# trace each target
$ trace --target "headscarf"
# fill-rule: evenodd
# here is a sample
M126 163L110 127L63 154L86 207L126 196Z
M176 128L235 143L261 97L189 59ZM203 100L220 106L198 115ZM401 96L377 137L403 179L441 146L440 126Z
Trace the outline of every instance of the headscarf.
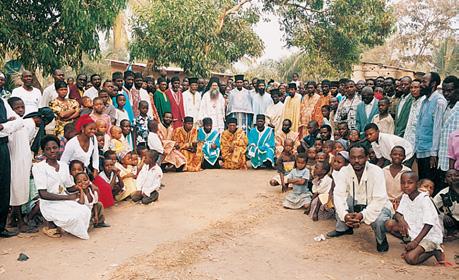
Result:
M37 133L31 145L31 149L35 154L39 151L42 138L45 136L45 126L52 122L55 117L54 113L51 109L47 107L42 107L44 108L40 108L37 112L33 112L28 114L23 118L25 119L38 117L42 120Z
M338 142L343 146L345 150L347 150L349 146L348 143L348 141L342 138L339 139L335 141Z
M95 123L93 119L88 115L82 115L77 121L75 125L75 130L77 133L81 133L84 127L85 126L92 123Z

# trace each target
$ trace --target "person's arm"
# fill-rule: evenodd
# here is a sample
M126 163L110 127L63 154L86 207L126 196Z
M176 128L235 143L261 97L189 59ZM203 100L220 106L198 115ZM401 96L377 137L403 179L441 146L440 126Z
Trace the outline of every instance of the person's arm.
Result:
M456 138L459 139L459 137L455 137L455 133L451 133L448 137L447 146L447 155L449 159L449 169L454 169L454 167L456 160L455 153L455 149L457 149L459 145L459 141L456 140Z
M94 171L93 172L94 177L97 177L99 170L99 154L97 141L95 136L94 136L89 140L92 142L93 146L93 152L91 156L92 158L92 166Z
M434 121L433 122L433 128L432 147L430 153L430 167L432 168L436 168L438 163L438 154L440 138L441 131L442 125L443 117L447 104L445 100L439 98L437 101L437 105L435 108L433 116Z
M432 228L433 226L425 223L421 231L415 239L414 239L405 246L406 251L410 251L416 248L423 239L429 232Z
M84 204L85 202L85 193L80 187L79 189L79 193L77 193L78 199L77 203L78 202L80 204Z
M394 219L398 222L399 229L401 236L405 237L408 236L408 231L410 227L409 226L405 220L403 216L403 215L398 212L394 215Z
M368 179L367 183L367 188L368 192L367 194L368 204L365 209L361 212L362 218L361 220L368 224L370 224L376 220L381 211L385 206L388 201L385 179L383 170L378 168L373 168L366 171L370 173L367 174Z
M70 200L74 200L78 198L78 194L77 193L65 195L62 195L50 193L47 190L43 189L39 189L38 192L41 199L53 201Z

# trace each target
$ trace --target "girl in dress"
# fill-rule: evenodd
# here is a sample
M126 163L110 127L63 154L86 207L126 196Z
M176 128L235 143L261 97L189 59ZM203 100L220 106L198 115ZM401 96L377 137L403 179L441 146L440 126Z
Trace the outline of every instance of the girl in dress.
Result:
M70 176L68 167L66 163L57 160L59 151L59 140L54 136L48 135L43 138L41 145L43 151L46 159L34 165L32 171L37 189L40 197L40 207L42 215L48 222L48 226L43 228L43 232L47 235L54 238L61 237L61 229L71 234L83 239L89 239L88 230L91 214L89 208L84 205L80 204L76 201L79 197L78 193L70 193L66 190L74 185L73 181Z
M67 98L68 91L67 84L63 81L55 81L55 88L58 94L57 98L50 102L49 106L53 111L56 116L55 127L55 133L58 137L62 138L64 134L64 126L80 116L80 105L76 100Z
M298 209L309 206L311 199L312 193L307 189L308 182L310 178L310 172L306 166L307 160L307 156L301 153L296 156L294 169L286 176L286 184L291 184L293 189L291 193L287 194L285 198L283 203L283 207L290 209Z

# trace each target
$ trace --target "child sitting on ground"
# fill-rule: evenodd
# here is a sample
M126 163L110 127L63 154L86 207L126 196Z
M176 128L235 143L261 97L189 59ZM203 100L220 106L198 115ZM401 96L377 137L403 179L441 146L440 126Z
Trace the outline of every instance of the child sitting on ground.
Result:
M439 192L434 198L435 206L440 210L441 214L440 214L443 221L444 228L447 236L447 240L450 241L459 238L459 171L454 169L450 169L446 172L445 179L447 187Z
M390 155L391 159L391 164L383 168L385 178L386 186L388 197L392 204L394 210L396 210L400 201L401 197L403 193L401 189L400 182L400 178L403 173L407 171L411 171L412 170L401 163L405 160L405 149L400 146L396 146L392 148Z
M401 257L409 264L414 265L422 263L434 255L440 264L447 264L445 261L445 255L441 246L443 239L442 229L437 211L427 193L419 192L417 188L418 175L410 170L401 175L401 186L403 193L401 200L393 219L386 221L386 230L396 235L401 235L406 241L411 240L405 246L405 251Z
M123 182L124 186L123 190L114 198L118 201L122 201L131 196L131 194L135 193L137 189L136 186L136 174L133 173L131 164L132 152L122 152L117 155L119 162L115 163L115 167L120 170L120 175Z
M333 161L334 153L334 141L332 140L327 140L323 142L323 147L322 151L328 155L330 165Z
M434 190L434 186L435 186L433 181L429 179L426 178L424 179L419 180L418 185L418 190L422 192L426 192L428 193L430 197L432 197Z
M152 150L148 150L144 159L143 160L143 165L138 173L136 181L137 191L131 196L133 201L136 202L140 201L144 204L149 204L157 200L159 196L158 190L161 185L161 181L163 173L159 165L156 163L158 159L158 153Z
M112 126L110 130L111 137L110 144L110 150L114 150L116 154L129 151L129 145L122 133L122 129L120 127L116 126Z
M120 170L115 167L116 159L114 160L112 159L108 156L106 156L103 161L103 170L99 175L102 179L110 185L112 192L112 196L114 197L120 193L123 190L124 186L122 179L120 175Z
M84 172L76 174L74 178L76 186L80 194L79 203L84 204L90 208L92 213L91 218L94 228L111 227L105 221L104 212L104 208L101 202L98 201L99 192L97 188L91 182L88 175Z
M315 176L312 182L312 194L313 192L312 200L310 208L305 211L305 214L308 214L312 219L314 221L329 219L334 217L334 210L326 208L326 203L328 202L328 198L329 194L333 181L328 174L330 170L330 166L327 160L322 162L318 162L315 166L314 171Z
M282 192L286 192L288 188L287 184L285 184L285 178L293 168L295 162L294 145L294 141L288 137L284 142L283 150L280 156L276 160L276 168L279 173L270 180L270 186L277 186L282 185Z
M308 207L310 204L312 195L307 186L310 178L310 173L306 166L307 161L307 157L304 153L300 153L296 155L294 169L285 177L286 181L285 184L291 184L293 189L291 193L287 194L285 198L283 203L283 207L290 209L299 209L303 207ZM286 188L286 186L283 187Z

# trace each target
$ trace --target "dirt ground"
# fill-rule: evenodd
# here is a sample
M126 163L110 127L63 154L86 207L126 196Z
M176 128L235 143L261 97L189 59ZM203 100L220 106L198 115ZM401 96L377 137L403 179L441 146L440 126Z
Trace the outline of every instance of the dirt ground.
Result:
M317 242L312 238L333 229L334 221L313 222L303 212L283 209L281 203L283 195L279 189L270 187L266 184L275 171L242 171L208 170L198 173L167 173L163 182L167 185L160 193L159 202L146 206L125 202L106 210L107 222L111 224L112 228L92 230L88 242L65 234L61 239L51 239L41 233L0 240L0 279L254 279L428 279L459 279L459 267L441 268L434 266L432 262L416 267L406 265L399 257L403 247L397 239L389 237L390 249L388 253L381 254L376 252L374 236L369 227L362 227L351 236ZM454 253L459 253L459 240L445 245L448 260L453 261ZM23 263L16 260L21 251L31 258Z

